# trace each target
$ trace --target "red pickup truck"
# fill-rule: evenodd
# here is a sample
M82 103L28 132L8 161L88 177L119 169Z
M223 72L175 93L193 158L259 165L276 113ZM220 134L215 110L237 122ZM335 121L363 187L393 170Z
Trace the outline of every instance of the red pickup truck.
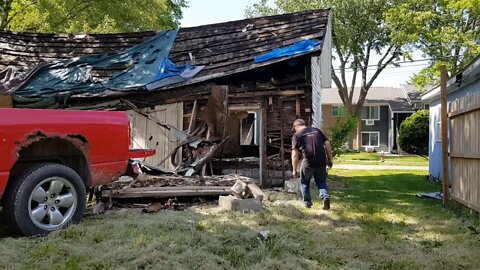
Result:
M18 233L25 235L42 235L65 226L72 222L76 223L82 219L86 205L86 188L106 184L113 181L126 171L129 159L153 155L154 151L138 151L130 150L130 129L128 115L123 112L78 111L15 109L0 109L0 195L5 219L9 226Z

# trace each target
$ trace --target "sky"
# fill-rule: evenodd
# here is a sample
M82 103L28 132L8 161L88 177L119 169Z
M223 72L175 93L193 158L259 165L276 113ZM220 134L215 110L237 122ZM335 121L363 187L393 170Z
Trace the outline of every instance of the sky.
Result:
M189 0L189 7L184 10L183 18L180 22L182 27L187 27L245 19L245 8L259 1L257 0ZM375 81L373 84L374 87L399 87L410 79L410 77L427 66L428 61L418 62L402 64L398 68L391 65L387 67ZM375 55L371 58L370 65L375 65L382 56ZM413 52L413 58L415 60L423 58L420 52ZM347 81L351 81L352 72L346 72ZM369 68L367 74L373 74L376 70ZM334 68L338 67L338 63L334 61ZM336 86L332 81L332 87ZM356 84L359 85L359 79Z

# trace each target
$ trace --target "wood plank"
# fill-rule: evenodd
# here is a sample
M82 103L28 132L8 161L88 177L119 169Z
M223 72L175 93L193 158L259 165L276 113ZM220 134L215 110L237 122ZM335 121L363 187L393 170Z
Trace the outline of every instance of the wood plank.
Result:
M188 128L188 131L186 131L190 134L195 128L195 124L197 117L197 110L198 112L197 104L197 100L195 100L192 111Z
M480 159L480 153L465 153L457 152L453 152L448 155L453 158L470 159Z
M265 98L262 105L260 115L261 122L260 124L261 128L260 133L260 143L259 147L260 163L260 186L263 188L269 187L270 183L267 174L267 138L266 134L267 124L268 119L266 105L268 103Z
M285 173L285 159L284 132L284 114L282 98L279 98L278 101L279 105L280 119L280 137L281 141L280 150L280 158L282 165L282 180L283 184L286 180Z
M450 118L454 118L459 116L462 115L478 110L480 110L480 103L478 103L467 107L449 113L448 116Z
M158 32L152 31L133 32L125 33L118 33L96 34L67 34L47 33L25 32L2 31L4 30L0 31L0 36L5 37L9 37L14 38L19 37L23 38L27 40L41 39L43 38L51 40L51 39L60 40L83 39L89 39L87 38L98 39L105 39L110 38L121 39L125 39L138 37L151 36L155 35Z
M122 189L118 189L112 190L112 192L117 193L121 193L142 192L150 192L161 191L192 190L223 190L221 191L230 190L232 186L201 186L191 185L189 186L172 186L154 187L156 186L148 187L134 187Z
M302 95L306 92L303 90L295 90L275 91L258 91L258 89L257 88L256 92L250 93L232 93L231 96L233 98L242 98L253 97L274 96L278 96L276 95L283 96L287 96Z
M136 191L136 188L121 190L107 190L102 192L102 196L106 197L117 198L151 198L170 197L207 196L228 195L232 193L230 187L220 187L222 188L214 187L205 188L195 187L188 187L180 189L176 188L165 187L161 189L144 190L140 190Z
M458 202L480 213L480 206L479 204L475 204L456 195L452 195L451 197Z

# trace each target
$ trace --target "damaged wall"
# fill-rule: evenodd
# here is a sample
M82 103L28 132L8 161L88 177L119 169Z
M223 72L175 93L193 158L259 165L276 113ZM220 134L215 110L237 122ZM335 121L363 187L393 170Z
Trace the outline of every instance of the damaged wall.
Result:
M159 164L161 160L173 150L177 145L178 141L173 139L169 135L169 131L134 111L128 111L131 121L132 143L131 148L141 148L156 149L156 155L145 159L145 163L149 165L163 167L167 169L174 169L175 167L168 158L163 164ZM183 129L183 102L176 103L163 105L142 109L141 111L145 112L160 122L168 124L180 129ZM181 158L180 152L176 157L177 161Z

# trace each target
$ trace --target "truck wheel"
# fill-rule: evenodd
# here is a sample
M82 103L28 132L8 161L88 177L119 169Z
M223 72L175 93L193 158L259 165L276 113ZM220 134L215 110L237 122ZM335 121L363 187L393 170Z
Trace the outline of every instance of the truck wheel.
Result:
M50 232L64 227L71 223L77 223L82 220L86 205L86 188L84 183L79 175L75 171L68 167L60 164L46 163L34 167L18 178L16 180L6 193L5 200L3 201L6 219L9 224L17 233L28 236L35 235L44 235Z

